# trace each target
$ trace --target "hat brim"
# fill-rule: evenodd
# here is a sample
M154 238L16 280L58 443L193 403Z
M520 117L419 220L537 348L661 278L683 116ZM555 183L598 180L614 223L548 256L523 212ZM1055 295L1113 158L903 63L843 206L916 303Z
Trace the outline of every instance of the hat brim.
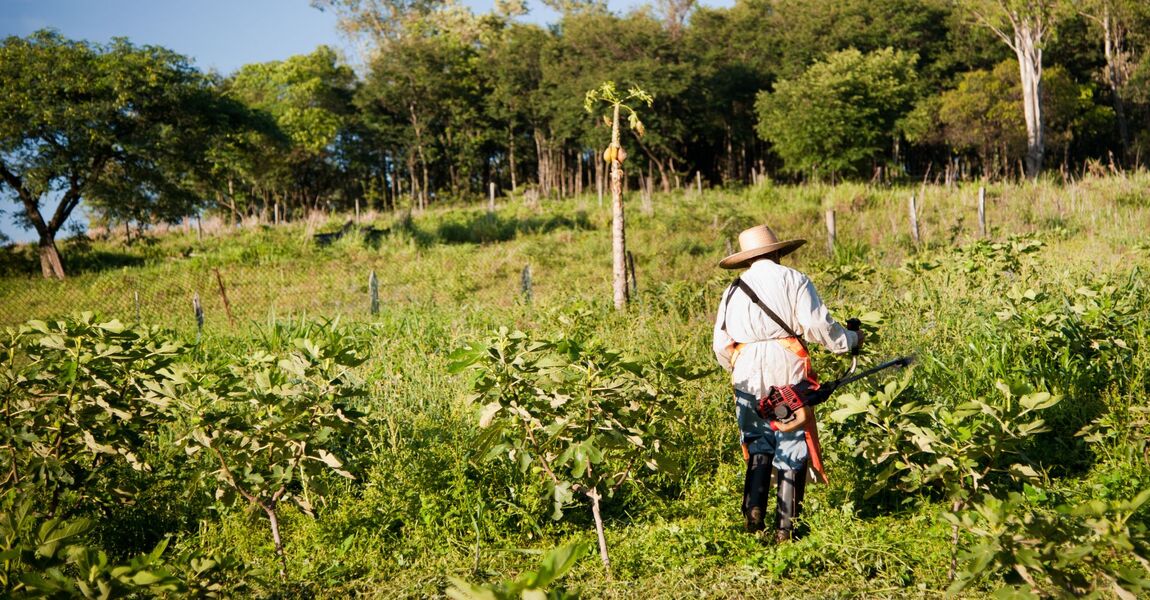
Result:
M735 253L721 260L719 266L725 269L737 269L746 267L753 260L767 254L778 252L779 256L784 256L793 252L806 243L806 239L798 239L785 241Z

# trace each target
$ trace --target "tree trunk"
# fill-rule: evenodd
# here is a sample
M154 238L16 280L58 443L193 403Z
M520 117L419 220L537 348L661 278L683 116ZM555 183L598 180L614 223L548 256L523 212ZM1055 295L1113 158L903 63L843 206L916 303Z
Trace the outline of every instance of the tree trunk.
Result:
M616 154L611 166L610 178L612 198L612 237L614 305L617 310L623 310L626 306L628 300L624 212L622 187L624 175L620 158L621 147L619 141L619 106L615 105L614 109L612 131L612 144L616 150Z
M548 145L545 135L540 128L536 127L533 132L533 136L536 146L537 168L537 174L541 197L545 197L549 195L550 191L550 179L548 155L549 155Z
M39 251L43 277L48 278L64 279L65 275L59 253L55 245L55 235L80 201L80 190L78 178L74 176L70 178L71 187L66 191L50 221L45 222L36 198L25 186L22 178L10 170L0 161L0 180L9 185L17 194L24 209L24 214L39 235Z
M457 160L447 160L450 184L453 195L459 193L458 171L456 165ZM453 152L454 146L454 138L451 127L447 127L445 133L445 146L449 152Z
M592 512L596 527L597 538L601 559L608 574L610 577L610 564L605 537L604 527L601 516L600 509L600 496L597 490L593 488L587 495L592 500Z
M959 541L959 526L957 522L952 525L951 546L951 557L948 573L948 581L953 582L955 578L957 570L958 543ZM953 502L951 511L957 519L958 513L963 508L963 502L957 499Z
M428 199L429 180L428 167L424 150L423 134L423 129L416 113L414 104L410 104L409 109L411 122L416 138L416 147L422 172L422 185L418 195L418 206L421 211L427 207Z
M513 129L509 127L509 165L511 189L514 193L517 189L517 168L515 150L515 142Z
M60 256L55 244L54 236L46 236L42 234L39 241L39 254L43 277L47 278L64 279L65 275Z
M576 154L576 171L575 188L574 192L577 197L583 194L583 183L584 177L583 162L584 154L581 148Z
M1121 97L1122 82L1120 77L1118 64L1121 42L1119 28L1112 20L1109 9L1109 5L1105 5L1101 19L1104 36L1104 53L1107 65L1107 75L1112 94L1112 100L1117 120L1122 148L1122 161L1124 165L1130 158L1129 136L1124 104Z
M267 514L272 532L275 547L275 551L280 563L279 575L281 580L285 580L287 576L287 564L279 529L278 519L274 508L261 504L261 506Z
M558 180L559 194L560 198L568 197L570 193L567 164L567 153L565 149L560 151L560 158L558 176L559 174Z
M1036 179L1041 172L1044 154L1044 115L1042 109L1042 52L1040 39L1035 37L1041 34L1033 31L1030 23L1022 19L1018 24L1015 31L1015 50L1019 63L1023 97L1024 113L1027 130L1027 152L1025 162L1026 176L1031 179Z

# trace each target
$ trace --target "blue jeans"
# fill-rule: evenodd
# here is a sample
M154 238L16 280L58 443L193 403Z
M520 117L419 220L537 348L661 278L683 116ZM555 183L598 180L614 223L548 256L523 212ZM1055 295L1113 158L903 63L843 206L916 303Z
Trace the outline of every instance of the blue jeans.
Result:
M800 430L785 433L772 430L768 421L761 419L755 409L759 400L751 394L735 389L736 413L742 444L746 444L751 454L765 453L773 455L772 465L779 470L799 470L805 468L808 455L804 431Z

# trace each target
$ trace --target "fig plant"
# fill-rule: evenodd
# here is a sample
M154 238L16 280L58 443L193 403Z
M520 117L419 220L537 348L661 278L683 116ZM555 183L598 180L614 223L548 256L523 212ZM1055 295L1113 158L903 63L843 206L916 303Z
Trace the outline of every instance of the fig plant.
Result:
M959 513L974 496L994 491L993 476L1016 482L1032 482L1041 478L1034 466L1037 461L1026 454L1027 444L1038 434L1049 430L1039 414L1060 402L1060 397L1044 392L1037 392L1025 385L996 383L1002 398L977 398L953 407L927 402L907 394L914 372L910 371L900 379L890 381L878 393L845 394L839 397L840 408L830 415L831 420L848 426L840 433L846 447L877 472L866 495L871 496L890 486L908 493L933 488L942 490L950 500L952 513ZM958 528L954 525L951 552L957 552ZM956 555L952 554L951 579L956 567Z
M96 527L94 521L87 518L62 519L38 517L30 498L14 499L10 493L3 500L0 510L0 594L7 598L99 598L128 597L138 594L154 596L186 592L187 586L177 573L161 557L169 543L165 538L151 552L135 557L123 564L116 564L104 551L88 547L84 537Z
M1135 598L1150 592L1150 530L1135 516L1150 500L1150 488L1127 500L1093 500L1079 504L1064 504L1045 511L1038 505L1046 493L1027 486L1026 493L1010 492L1003 500L987 494L962 513L947 515L954 524L976 536L976 542L962 553L962 569L948 591L954 594L966 589L981 576L999 571L1012 572L1022 581L1022 585L1009 585L999 592L999 597L1097 597L1108 591L1118 598Z
M569 571L579 559L586 555L589 549L587 543L578 542L550 549L544 556L537 570L524 572L513 580L491 585L480 586L449 576L452 586L446 590L446 595L454 600L517 600L524 599L557 600L576 600L580 595L561 586L547 590L551 585Z
M472 385L476 400L483 403L479 425L486 430L477 443L476 454L488 457L504 456L518 465L522 472L536 471L552 488L555 520L562 517L564 507L578 494L590 501L602 562L609 571L610 566L600 502L643 471L652 472L671 466L665 455L668 428L682 417L674 401L683 381L700 375L677 361L636 362L597 343L572 336L540 340L526 333L501 328L492 340L480 345L468 345L454 352L450 371L476 370Z
M68 506L114 504L135 495L127 480L106 476L110 467L120 465L139 471L151 470L142 452L162 424L171 420L171 400L183 377L179 360L186 347L158 329L126 326L117 320L102 322L89 312L52 322L30 321L16 329L8 329L0 346L0 404L4 426L0 428L0 483L41 499L48 516L55 516L64 501Z
M205 372L196 384L196 393L189 397L188 414L193 415L186 441L188 454L206 450L217 482L216 499L226 505L242 501L263 511L268 519L281 579L287 576L287 564L279 523L280 503L291 502L309 515L313 513L313 499L325 497L327 490L322 473L328 472L350 479L354 478L337 455L352 432L358 416L349 405L367 392L353 370L367 359L361 339L336 323L302 323L297 326L275 325L273 333L260 347L236 359L236 364Z

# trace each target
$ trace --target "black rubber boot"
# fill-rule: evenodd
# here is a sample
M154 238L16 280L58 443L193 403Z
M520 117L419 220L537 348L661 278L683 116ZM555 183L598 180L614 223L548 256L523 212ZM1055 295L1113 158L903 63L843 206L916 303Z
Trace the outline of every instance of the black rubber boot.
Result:
M806 467L798 470L779 470L778 475L776 521L775 523L777 531L776 538L780 543L793 539L795 523L800 515L805 490L806 476Z
M755 532L762 531L765 527L765 516L769 498L768 491L771 473L772 454L752 454L750 459L746 461L747 468L745 477L742 510L745 520L745 527L748 532Z

